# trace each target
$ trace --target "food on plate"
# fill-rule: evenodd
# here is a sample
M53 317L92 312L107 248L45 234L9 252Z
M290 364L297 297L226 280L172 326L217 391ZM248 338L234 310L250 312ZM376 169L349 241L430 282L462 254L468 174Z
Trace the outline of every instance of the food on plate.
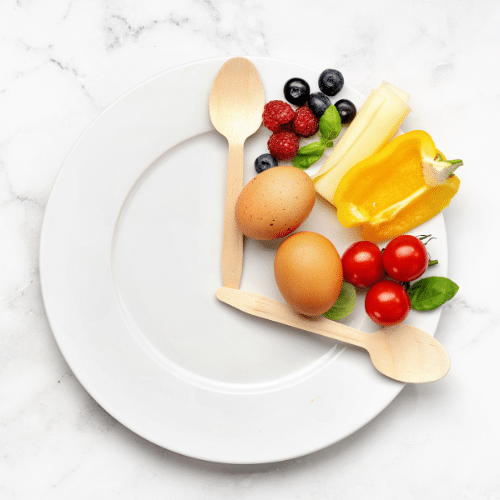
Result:
M370 288L366 295L365 302L365 310L369 317L376 323L382 326L392 326L401 322L407 317L410 311L411 307L410 299L406 290L401 284L390 280L385 280L377 283Z
M323 114L319 120L318 124L319 136L319 141L312 142L302 147L298 150L297 154L293 159L293 165L299 168L306 169L322 157L326 147L333 147L333 141L340 133L342 125L340 114L335 106L330 105Z
M282 131L284 126L290 123L294 117L294 111L290 104L280 100L272 100L265 104L262 116L263 120L263 125L273 133Z
M338 111L341 119L341 123L344 125L351 123L355 117L357 112L355 105L350 100L346 99L341 99L334 104Z
M393 138L410 109L408 105L409 94L385 82L372 92L359 111L351 101L342 98L332 105L329 96L337 95L343 87L343 76L337 70L324 70L318 80L320 91L311 93L309 84L301 78L290 78L283 88L286 101L275 100L266 103L263 114L263 123L272 133L267 143L269 152L259 156L254 163L258 175L243 188L236 204L236 218L239 229L248 237L265 241L285 237L275 253L274 270L276 283L284 299L297 313L309 316L323 315L333 320L343 319L354 310L358 287L367 288L364 311L379 325L390 326L404 321L412 308L421 311L434 309L454 296L459 287L447 278L433 276L421 278L429 266L433 265L425 246L432 235L415 237L404 233L429 219L448 205L461 183L453 173L462 160L447 161L426 132L414 131ZM336 207L339 221L346 227L363 225L362 240L351 245L340 258L333 242L317 232L303 231L290 235L309 215L315 203L316 192ZM322 157L326 148L332 147L344 124L349 126L319 172L312 178L302 171ZM318 139L299 148L299 140L316 135ZM293 159L293 166L279 166L278 162ZM390 240L384 249L375 243L385 239Z
M344 81L342 74L338 70L326 69L321 74L318 80L318 85L323 91L311 93L309 83L301 78L295 77L288 80L285 84L283 90L286 101L276 100L269 101L264 107L262 118L264 126L274 134L269 138L267 145L269 153L278 161L284 161L293 160L293 165L299 168L306 169L321 158L326 148L333 148L333 141L340 133L342 124L349 124L354 118L356 114L356 108L351 101L342 98L333 106L328 96L335 96L341 91ZM319 141L308 144L299 149L300 145L300 138L308 138L314 136L319 130ZM298 107L293 109L290 104Z
M306 137L310 137L317 133L319 128L319 121L318 119L307 105L296 108L292 123L292 127L294 132L299 136Z
M342 262L344 278L347 282L359 287L370 287L385 278L385 273L383 263L383 257L381 249L375 243L367 241L359 241L352 244L342 255Z
M307 101L309 97L310 93L310 87L306 80L296 77L290 79L285 83L284 88L284 95L286 100L290 103L295 105L300 106L304 105Z
M264 171L253 178L242 190L236 202L236 218L237 224L242 233L248 237L261 240L269 240L284 237L299 227L309 215L315 203L316 195L311 177L301 170L291 166L278 166Z
M379 88L371 92L369 96L317 174L313 178L317 192L328 201L333 204L336 189L343 176L356 164L375 153L388 143L395 134L410 110L407 102L410 95L384 81Z
M347 228L363 225L362 239L373 241L381 241L403 234L430 219L447 207L459 188L460 181L453 173L456 168L462 164L461 160L446 161L435 145L429 134L423 131L412 131L397 137L375 154L358 163L346 173L338 185L334 200L339 221Z
M356 304L356 296L357 294L355 286L345 280L344 279L339 296L333 306L322 315L327 318L336 321L340 320L350 315L354 309Z
M418 280L409 287L408 292L413 310L426 311L435 309L454 297L459 289L458 285L448 278L435 276L430 276Z
M422 276L427 269L429 260L427 249L422 241L418 238L412 235L400 235L389 242L385 248L382 257L383 267L389 276L399 282L408 282L413 281Z
M273 133L269 139L267 145L269 153L277 160L285 161L293 159L296 155L299 149L299 137L309 137L317 133L319 126L319 121L308 106L304 105L294 110L289 104L279 100L274 100L269 102L264 106L263 117L263 125Z
M334 96L338 94L342 89L344 84L344 80L343 76L341 72L335 69L325 69L320 75L318 81L319 90L328 96Z
M296 312L309 316L321 315L326 312L335 304L340 293L343 281L341 260L336 248L330 240L319 233L308 231L301 231L287 237L279 246L275 256L274 265L274 272L277 285L284 299Z
M272 155L268 153L264 153L255 159L254 164L255 169L257 173L261 173L265 170L278 166L278 162Z
M365 299L365 309L368 315L380 325L387 326L399 323L406 318L408 301L411 308L421 311L434 309L452 298L458 290L458 285L447 278L434 276L428 277L415 281L423 275L429 266L437 264L437 260L429 261L429 255L425 246L433 237L429 235L414 236L410 235L400 235L392 240L382 250L371 241L358 241L351 245L342 256L343 275L345 282L354 287L368 287L369 291ZM387 281L401 286L386 285ZM337 319L332 316L338 313L334 311L330 319Z
M317 118L321 118L324 113L332 104L328 96L321 92L315 92L310 94L307 104L313 113Z
M299 150L299 140L296 134L290 131L285 130L273 133L269 139L267 144L269 152L272 156L278 160L290 160L294 158Z

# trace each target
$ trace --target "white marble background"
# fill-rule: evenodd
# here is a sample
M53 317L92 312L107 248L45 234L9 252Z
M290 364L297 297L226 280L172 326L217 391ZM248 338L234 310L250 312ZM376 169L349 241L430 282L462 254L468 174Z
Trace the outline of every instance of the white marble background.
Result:
M341 1L201 0L0 0L0 499L118 498L123 499L385 499L495 500L500 498L500 362L498 231L500 171L500 3L496 0ZM450 243L449 274L461 287L457 296L444 307L437 337L447 348L453 361L452 370L441 382L422 386L408 385L390 406L363 429L339 443L307 457L270 465L238 466L212 464L185 457L157 447L130 432L101 409L79 384L59 351L44 313L39 281L38 252L41 223L53 181L69 149L93 119L124 92L148 78L177 65L213 56L256 55L286 59L323 69L330 66L342 70L349 84L365 93L385 79L410 92L412 111L406 127L426 129L448 155L463 158L461 191L445 214Z

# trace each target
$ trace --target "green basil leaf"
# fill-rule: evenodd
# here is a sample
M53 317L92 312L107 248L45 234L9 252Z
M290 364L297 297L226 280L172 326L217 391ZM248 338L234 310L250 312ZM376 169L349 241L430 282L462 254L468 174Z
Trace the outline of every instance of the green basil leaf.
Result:
M341 119L339 113L337 109L334 105L330 105L325 112L321 117L319 121L319 133L321 137L328 141L335 139L340 133L342 124L341 123Z
M323 154L325 147L321 142L313 142L301 147L298 151L298 154L304 155L315 154Z
M299 155L299 154L294 157L292 164L296 167L304 170L308 168L317 161L321 158L322 154L316 155L310 154L312 155Z
M293 160L293 166L303 169L307 168L320 159L323 154L325 149L325 145L320 142L314 142L304 146L300 148L297 154Z
M355 287L351 284L344 281L342 287L340 294L335 304L326 312L322 315L331 320L339 320L349 315L353 310L355 306L356 300L356 291Z
M412 284L408 291L412 308L421 311L433 310L446 302L455 296L459 288L457 284L445 277L436 277L434 276L421 279Z

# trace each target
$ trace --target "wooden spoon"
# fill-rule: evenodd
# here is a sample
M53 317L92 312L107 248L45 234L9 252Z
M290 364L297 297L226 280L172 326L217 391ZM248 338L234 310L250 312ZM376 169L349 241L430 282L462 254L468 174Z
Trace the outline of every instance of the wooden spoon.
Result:
M239 288L242 271L243 249L243 236L236 225L235 210L236 200L243 186L243 148L245 140L257 130L261 124L265 98L262 82L254 65L247 59L240 57L236 57L229 60L222 66L213 83L210 94L209 105L210 118L216 130L227 138L229 147L226 187L225 213L222 256L222 277L224 287Z
M442 345L427 333L411 325L403 324L382 328L374 333L365 333L321 316L309 317L295 313L288 305L254 293L226 288L219 288L216 293L218 299L246 313L358 346L367 350L376 369L386 376L401 382L418 383L435 381L446 375L450 367L450 358Z

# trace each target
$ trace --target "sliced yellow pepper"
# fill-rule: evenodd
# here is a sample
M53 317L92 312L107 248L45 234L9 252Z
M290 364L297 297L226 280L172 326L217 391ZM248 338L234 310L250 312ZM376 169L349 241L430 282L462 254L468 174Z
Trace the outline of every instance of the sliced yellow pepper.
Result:
M339 221L347 228L363 225L362 239L373 241L381 241L405 233L433 217L446 207L459 189L460 181L453 173L456 168L463 164L461 160L447 161L437 149L430 135L423 131L413 131L398 136L378 152L357 164L344 175L337 188L334 199Z

